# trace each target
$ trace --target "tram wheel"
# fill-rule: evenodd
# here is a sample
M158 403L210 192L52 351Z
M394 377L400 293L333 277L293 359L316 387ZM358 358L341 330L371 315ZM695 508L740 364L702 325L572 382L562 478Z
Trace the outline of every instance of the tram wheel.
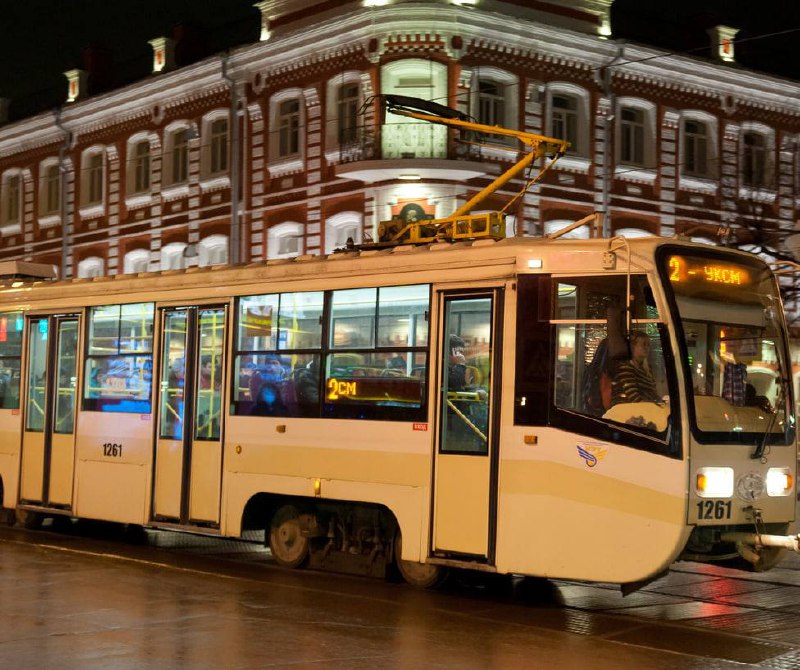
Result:
M284 505L278 509L271 521L269 533L269 546L274 560L280 565L290 568L298 568L304 565L309 557L310 539L302 534L299 519L300 513L294 505Z
M400 558L402 554L402 537L398 528L395 536L394 549L394 558L395 566L401 577L409 584L417 588L428 589L435 588L442 584L448 575L448 570L443 566L404 560Z

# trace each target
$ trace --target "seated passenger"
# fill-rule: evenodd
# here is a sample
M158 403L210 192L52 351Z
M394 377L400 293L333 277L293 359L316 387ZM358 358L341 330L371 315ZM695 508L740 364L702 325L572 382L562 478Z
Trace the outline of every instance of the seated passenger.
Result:
M633 332L630 339L631 359L618 364L612 384L612 406L622 403L646 402L661 403L662 400L658 393L655 380L649 367L648 358L650 350L650 338L643 332Z

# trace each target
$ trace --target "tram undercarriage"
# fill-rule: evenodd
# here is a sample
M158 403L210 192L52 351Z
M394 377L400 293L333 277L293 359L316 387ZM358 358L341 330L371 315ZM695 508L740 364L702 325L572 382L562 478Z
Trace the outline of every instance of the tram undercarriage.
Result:
M758 525L702 526L694 529L679 559L689 561L718 564L743 570L758 572L767 571L779 563L787 549L796 549L800 536L787 536L789 523L766 523Z

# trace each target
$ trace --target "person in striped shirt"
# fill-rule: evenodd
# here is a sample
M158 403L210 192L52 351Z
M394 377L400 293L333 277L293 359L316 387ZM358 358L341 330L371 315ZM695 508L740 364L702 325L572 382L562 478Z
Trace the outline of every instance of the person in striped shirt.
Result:
M630 341L631 359L618 364L614 376L612 387L612 406L621 403L646 402L661 403L661 398L658 393L655 380L649 366L648 358L650 351L650 339L645 332L636 331L632 333Z

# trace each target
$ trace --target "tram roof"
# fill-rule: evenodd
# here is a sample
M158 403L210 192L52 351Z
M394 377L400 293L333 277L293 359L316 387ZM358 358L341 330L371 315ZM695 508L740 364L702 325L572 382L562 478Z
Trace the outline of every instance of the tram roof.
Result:
M573 274L626 272L628 267L625 246L631 248L631 270L638 272L651 270L656 247L666 244L677 244L703 249L709 246L675 238L654 237L626 239L626 245L617 238L599 238L583 240L518 237L496 241L488 239L472 241L448 242L335 252L328 255L303 255L287 259L276 259L232 266L222 265L78 279L45 280L44 266L39 266L42 275L6 275L0 262L0 308L35 308L114 303L158 300L164 302L203 298L221 300L230 296L298 290L321 290L334 287L343 288L377 285L396 285L439 282L460 283L476 280L499 280L521 273ZM602 259L616 239L613 250L619 255L615 270L604 269ZM530 269L528 261L535 258L542 261L542 269ZM735 252L751 259L746 252Z

